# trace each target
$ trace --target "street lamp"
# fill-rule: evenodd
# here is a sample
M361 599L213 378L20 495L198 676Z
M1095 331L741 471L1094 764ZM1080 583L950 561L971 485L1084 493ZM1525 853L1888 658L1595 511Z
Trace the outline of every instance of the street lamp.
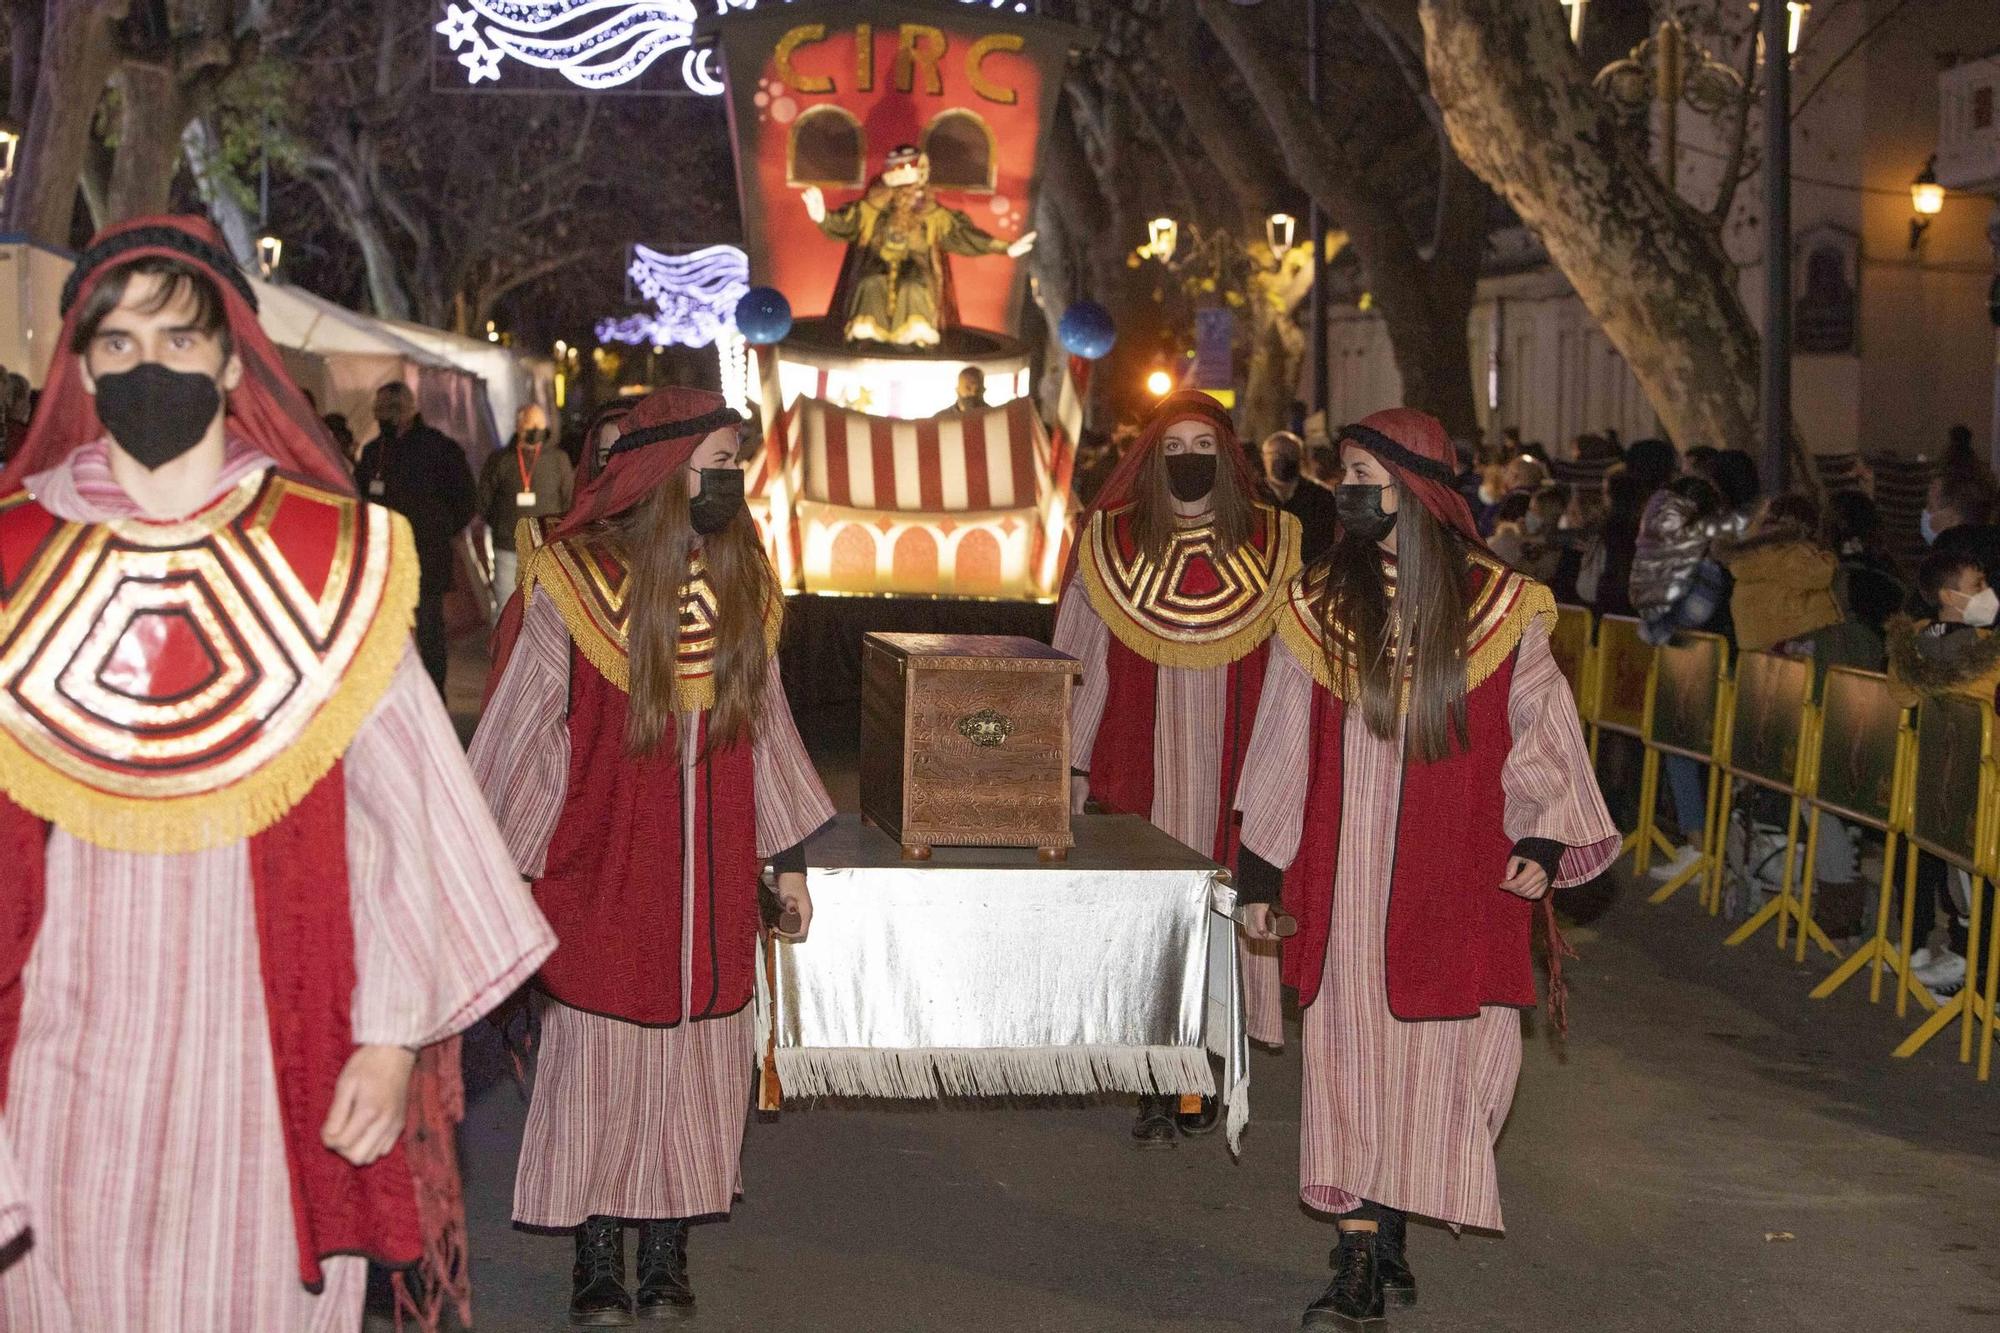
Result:
M1745 94L1741 76L1690 38L1683 24L1671 15L1623 59L1608 64L1594 77L1594 86L1615 105L1636 116L1656 101L1662 108L1661 156L1664 180L1671 191L1676 187L1678 152L1678 109L1683 102L1701 114L1714 115Z
M1284 254L1290 251L1295 241L1297 220L1293 215L1283 212L1275 212L1266 219L1266 239L1274 259L1281 261Z
M1579 45L1585 10L1590 0L1560 0L1567 14L1570 37L1573 45Z
M270 232L257 236L256 245L260 274L267 281L272 281L282 262L283 242L281 238Z
M1171 260L1177 247L1179 230L1177 222L1168 216L1153 218L1148 225L1149 238L1148 253L1164 263Z
M1156 368L1147 375L1146 386L1148 390L1155 398L1165 398L1174 388L1173 376L1164 368Z
M1933 218L1942 212L1945 200L1945 188L1938 182L1935 172L1936 158L1934 154L1913 182L1911 188L1912 204L1915 215L1910 222L1909 248L1913 251L1917 249Z

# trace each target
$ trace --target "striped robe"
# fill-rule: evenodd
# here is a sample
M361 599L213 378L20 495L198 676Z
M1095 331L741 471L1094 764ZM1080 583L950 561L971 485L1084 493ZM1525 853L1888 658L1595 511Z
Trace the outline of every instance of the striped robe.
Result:
M541 996L542 1039L516 1182L514 1220L528 1225L570 1228L593 1214L641 1219L697 1216L727 1212L740 1188L740 1147L749 1103L754 1047L752 1011L663 1028L643 1026L577 1010ZM567 629L547 592L537 589L524 614L521 633L473 742L470 758L522 875L539 877L565 800L571 762L566 710L572 647ZM800 742L773 658L767 668L763 720L753 739L758 854L767 857L801 842L832 816L833 808ZM694 772L696 728L685 714L677 727L684 773ZM691 909L694 883L692 860L680 867L679 887ZM691 980L683 968L683 1013L691 1009Z
M1212 855L1220 813L1220 790L1228 704L1229 668L1191 669L1157 665L1158 694L1155 711L1154 792L1150 823L1205 857ZM1071 765L1088 771L1109 694L1107 662L1111 632L1091 603L1079 579L1072 579L1061 601L1052 645L1082 663L1082 682L1073 695L1071 718ZM1252 1039L1272 1047L1284 1044L1278 946L1246 940L1239 935L1239 958L1243 969L1247 1030Z
M1383 741L1357 719L1343 735L1343 811L1332 925L1321 992L1304 1014L1300 1197L1315 1210L1344 1213L1364 1199L1457 1225L1503 1228L1493 1149L1510 1107L1521 1058L1520 1013L1509 1007L1489 1007L1464 1020L1403 1022L1388 1008L1384 944L1402 775L1402 740ZM1603 809L1568 687L1548 650L1548 627L1539 621L1524 631L1508 700L1512 746L1502 775L1507 836L1550 838L1566 845L1558 885L1578 884L1599 874L1615 856L1620 836ZM1280 868L1290 865L1301 841L1311 739L1314 680L1281 637L1275 645L1238 797L1245 847Z
M48 844L45 915L25 974L23 1011L0 1132L0 1219L33 1224L31 1246L0 1275L0 1327L14 1333L359 1329L366 1284L365 1258L326 1258L320 1295L303 1288L261 975L247 842L177 856L110 852L55 830ZM347 851L358 980L350 1019L357 1044L424 1045L457 1033L519 986L552 950L554 939L518 878L471 777L447 714L414 653L406 653L391 685L344 755ZM66 518L96 521L135 513L94 445L39 483L42 502ZM215 493L269 462L236 449Z

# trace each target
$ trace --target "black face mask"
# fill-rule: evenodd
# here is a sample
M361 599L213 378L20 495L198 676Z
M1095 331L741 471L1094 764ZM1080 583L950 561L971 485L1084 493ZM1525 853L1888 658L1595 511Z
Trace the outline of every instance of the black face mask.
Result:
M721 532L744 508L744 474L739 468L704 468L700 470L701 490L690 502L690 521L696 533L705 536Z
M398 434L397 422L395 418L378 415L376 420L381 436L385 439L393 440Z
M522 441L529 445L540 445L546 442L548 435L548 430L541 428L531 428L522 433Z
M1185 503L1193 503L1209 495L1215 484L1217 460L1214 454L1176 454L1166 458L1170 490L1175 497Z
M100 419L119 447L151 472L183 455L200 442L222 409L222 393L214 379L201 373L174 370L156 362L145 362L130 370L97 378L96 409Z
M1386 538L1395 526L1395 514L1384 512L1381 505L1383 487L1378 485L1340 485L1335 492L1338 517L1344 531L1362 540L1378 542Z
M1279 485L1290 485L1299 480L1301 472L1300 464L1296 461L1288 458L1280 458L1272 464L1270 469L1272 478Z

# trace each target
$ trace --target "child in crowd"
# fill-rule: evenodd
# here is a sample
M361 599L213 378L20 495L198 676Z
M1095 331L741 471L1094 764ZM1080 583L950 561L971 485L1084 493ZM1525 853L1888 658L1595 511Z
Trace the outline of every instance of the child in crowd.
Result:
M1890 621L1888 651L1890 684L1906 707L1934 695L1960 692L1992 702L2000 682L2000 637L1991 633L2000 603L1978 558L1968 550L1934 550L1919 567L1918 586L1923 602L1936 618L1920 625L1902 616ZM1969 935L1970 880L1927 853L1920 855L1914 891L1915 944L1910 961L1915 978L1941 1001L1956 993L1964 983ZM1950 898L1945 941L1934 949L1926 944L1940 900Z
M1709 558L1709 543L1730 531L1729 513L1715 484L1690 472L1673 479L1648 502L1639 530L1632 568L1630 591L1633 607L1645 624L1641 634L1650 644L1665 644L1678 630L1697 629L1707 624L1722 604L1726 583L1721 566Z

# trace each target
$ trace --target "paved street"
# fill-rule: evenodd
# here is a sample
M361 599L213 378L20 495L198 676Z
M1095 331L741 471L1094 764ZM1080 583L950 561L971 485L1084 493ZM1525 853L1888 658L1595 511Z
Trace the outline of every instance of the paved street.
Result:
M1566 1055L1534 1034L1499 1161L1511 1230L1505 1240L1420 1227L1412 1235L1423 1303L1392 1321L1396 1330L1497 1333L1895 1330L2000 1329L2000 1081L1982 1088L1941 1044L1905 1066L1887 1059L1899 1028L1857 988L1823 1005L1805 999L1816 972L1780 960L1766 942L1724 951L1721 929L1683 900L1659 909L1626 890L1576 907L1595 920L1574 930L1573 1031ZM1128 1108L1117 1104L893 1109L849 1105L791 1108L774 1120L752 1117L744 1155L746 1196L729 1222L697 1229L691 1254L706 1330L993 1330L1287 1330L1320 1287L1331 1229L1296 1204L1297 1052L1255 1057L1252 1124L1242 1161L1232 1163L1218 1137L1147 1155L1127 1146ZM479 1330L522 1333L562 1328L569 1241L511 1229L507 1209L524 1104L483 1026L468 1057L471 1103L464 1139ZM836 799L852 804L852 777L834 780Z

